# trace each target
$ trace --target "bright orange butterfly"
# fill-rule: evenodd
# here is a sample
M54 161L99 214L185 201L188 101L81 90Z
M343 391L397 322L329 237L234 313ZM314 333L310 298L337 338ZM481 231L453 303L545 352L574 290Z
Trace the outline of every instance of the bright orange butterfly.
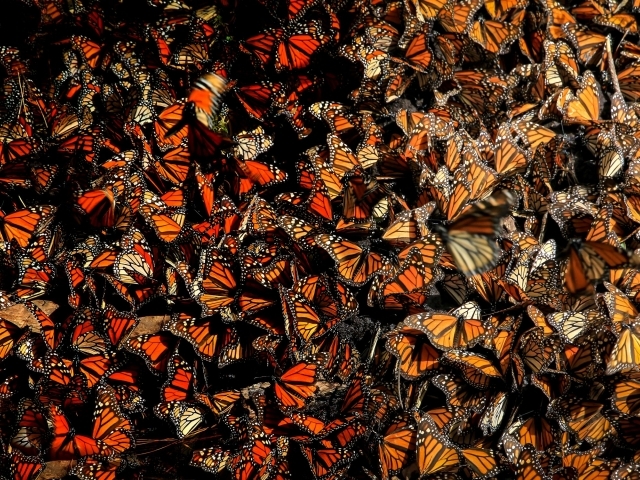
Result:
M316 244L326 250L336 263L337 272L346 283L353 285L361 285L367 282L373 275L387 271L391 267L387 260L378 253L368 251L368 249L360 247L359 245L336 236L328 234L322 234L314 237Z
M11 242L15 240L20 247L27 247L31 238L36 234L45 229L53 220L53 216L56 211L56 206L41 205L40 206L19 210L13 213L5 214L0 210L0 223L2 230L0 233L0 240Z
M401 421L391 425L386 431L378 447L380 459L383 480L388 480L390 472L398 471L405 466L415 448L416 436L415 427L405 422Z
M298 410L304 407L308 399L313 396L317 389L316 383L317 377L317 365L310 363L300 362L287 370L279 377L274 386L274 392L279 404L282 408L287 410L291 409Z
M468 302L446 314L435 312L430 312L408 316L403 323L406 327L424 332L434 347L444 350L449 350L459 348L468 348L484 340L486 329L485 324L481 318L481 310L475 302Z
M185 219L184 198L184 192L180 189L175 189L167 192L159 197L149 190L145 191L142 202L139 208L142 215L149 225L153 228L160 239L166 242L172 242L179 236L184 226Z
M456 471L460 464L460 459L457 449L443 436L430 416L427 414L421 418L418 418L418 422L416 442L416 450L417 464L421 475L427 475L439 472Z

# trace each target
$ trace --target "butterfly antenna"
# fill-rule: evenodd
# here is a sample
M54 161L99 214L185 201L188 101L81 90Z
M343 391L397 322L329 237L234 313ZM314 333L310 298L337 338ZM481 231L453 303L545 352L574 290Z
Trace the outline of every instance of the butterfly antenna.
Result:
M494 311L491 313L484 314L483 313L482 318L487 318L495 315L521 309L526 307L527 306L532 304L531 300L527 300L519 304L496 311Z
M621 239L619 240L623 243L624 243L629 239L634 236L638 233L640 232L640 227L638 227L628 235Z
M624 34L619 43L614 53L617 53L620 47L620 46L625 39L627 35L629 32L629 30L627 29ZM626 2L622 2L622 3L620 6L625 3Z

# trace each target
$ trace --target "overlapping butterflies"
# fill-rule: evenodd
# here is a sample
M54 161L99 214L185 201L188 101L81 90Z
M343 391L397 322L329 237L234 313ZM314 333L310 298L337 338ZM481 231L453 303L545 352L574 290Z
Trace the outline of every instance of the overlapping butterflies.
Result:
M106 480L126 478L351 479L622 479L640 476L640 146L640 58L637 1L475 0L151 0L130 3L113 0L11 0L3 12L18 25L0 56L0 479L67 478Z

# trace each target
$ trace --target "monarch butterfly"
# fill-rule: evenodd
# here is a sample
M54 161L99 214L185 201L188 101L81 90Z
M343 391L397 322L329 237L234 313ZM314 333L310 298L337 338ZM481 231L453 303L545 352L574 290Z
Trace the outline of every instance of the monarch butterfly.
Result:
M461 449L461 455L469 469L479 478L492 478L503 470L503 467L497 463L494 452L488 449L476 448Z
M632 416L636 416L640 410L640 398L639 393L640 381L633 379L627 379L616 383L611 397L612 407L622 414Z
M561 426L574 434L580 442L585 441L591 444L595 444L603 440L614 433L611 423L602 412L604 405L599 402L587 400L582 400L570 395L569 396L554 400L549 407L552 413L558 415Z
M521 121L512 125L518 137L523 139L531 151L535 151L539 145L545 145L551 142L556 136L555 132L536 123L527 121Z
M316 383L317 377L317 365L305 362L300 362L287 370L279 377L274 386L274 392L279 404L283 409L287 410L291 409L298 410L304 407L307 400L314 395L317 389Z
M419 116L419 120L416 118L414 113L412 121L416 121L415 126L408 134L409 138L404 154L409 158L415 156L416 153L423 151L430 150L434 139L441 140L447 140L454 134L454 125L449 117L442 117L432 112L427 112Z
M578 338L584 334L584 333L594 321L597 317L596 312L592 310L587 314L580 312L568 311L551 314L547 317L548 323L558 331L563 341L570 343L575 343Z
M357 128L358 121L356 116L352 113L348 107L340 103L334 102L314 102L309 108L309 112L317 118L327 122L333 135L339 135Z
M31 238L48 227L53 220L53 216L56 211L56 207L48 205L41 205L37 207L32 207L7 214L0 211L0 223L2 226L2 232L0 232L0 240L10 242L15 240L19 246L23 248L27 247Z
M203 306L209 314L229 305L233 302L236 294L237 286L236 278L231 266L219 250L211 247L202 253L198 274L194 282L187 284L190 289L191 296Z
M352 376L355 372L360 363L360 357L358 352L352 344L352 343L340 338L339 334L334 334L333 338L327 336L324 341L318 345L318 351L323 352L327 352L329 356L328 360L324 367L326 371L329 375L334 375L344 382Z
M351 450L339 448L314 448L303 446L301 449L304 454L310 466L312 472L315 478L328 478L334 474L339 478L346 469L346 467L358 455Z
M423 31L418 32L409 42L404 52L402 57L392 57L392 60L400 62L407 65L413 69L419 72L425 73L431 62L432 54L429 44L429 33L428 28L424 28Z
M637 371L640 367L640 323L636 321L627 325L623 325L618 337L617 341L613 349L607 362L606 375L612 375L618 372L626 372Z
M388 276L379 277L381 281L379 286L372 286L372 293L380 297L378 303L384 303L384 298L392 296L405 295L410 296L411 293L427 291L432 282L439 280L439 271L434 267L424 262L425 255L417 247L409 247L409 252L403 260L403 262L399 268ZM430 261L436 260L432 258Z
M471 70L461 70L454 73L453 78L459 85L461 89L457 96L463 104L476 109L479 112L493 112L503 100L508 87L507 83L503 79L496 75L488 75L482 72ZM478 25L480 35L484 30L481 25ZM486 89L491 89L488 93ZM484 41L481 37L480 40Z
M49 315L32 302L28 301L25 304L31 314L38 322L42 331L43 337L50 349L56 349L61 338L61 333L55 331L55 324Z
M427 340L422 329L417 329L403 322L395 329L389 332L386 345L387 350L393 355L398 358L398 369L401 376L409 380L414 380L419 378L430 371L436 370L439 365L439 353L431 345Z
M603 100L600 86L594 76L590 71L586 71L583 75L580 84L580 89L576 92L575 96L569 96L564 106L564 118L567 123L575 124L588 125L599 120L602 108Z
M445 230L441 230L446 248L453 257L455 263L459 270L468 277L485 272L493 267L498 259L498 248L494 240L498 235L499 222L502 217L506 216L516 199L515 195L509 192L501 191L482 201L468 207L459 214Z
M11 459L10 468L9 468L11 476L14 480L30 480L38 477L41 471L45 468L45 464L41 457L37 456L26 456L18 452L13 452L10 458Z
M193 451L192 457L190 463L192 465L200 468L207 472L216 474L220 472L230 465L231 461L231 453L216 447L211 447Z
M485 435L491 435L497 431L500 427L507 411L507 406L509 399L508 395L504 392L497 392L486 408L480 420L479 425Z
M618 438L626 445L630 448L637 449L638 441L637 432L640 427L640 423L637 417L620 417L617 421L616 429L618 430L619 434Z
M573 473L580 476L587 475L583 478L590 478L587 473L590 468L596 467L596 458L602 451L602 447L595 447L583 452L575 451L577 452L570 451L570 453L565 453L562 458L562 464L566 475Z
M388 199L385 191L378 182L374 179L367 181L362 169L358 169L345 177L345 186L343 196L343 206L342 219L347 222L353 222L362 223L367 221L371 221L372 217L383 218L387 215L388 207Z
M382 477L385 480L389 478L389 472L397 471L404 467L415 448L416 434L415 428L411 425L407 426L406 422L401 421L391 425L386 431L380 442L378 449L380 458Z
M350 148L336 135L330 133L327 137L327 141L329 149L329 160L327 164L323 163L319 163L320 157L316 158L316 164L320 167L322 166L330 168L332 173L337 174L337 179L328 181L329 186L332 182L339 183L349 174L354 172L358 167L362 168L360 161ZM337 185L333 188L338 192L342 187ZM319 174L323 175L322 170Z
M188 126L182 121L185 105L184 101L179 101L165 108L158 116L154 125L154 131L158 146L163 152L179 147L188 139Z
M605 204L599 210L594 219L585 239L586 241L590 241L606 243L619 248L621 245L618 235L623 233L622 229L614 217L614 209L612 204ZM603 154L600 172L600 178L604 180L616 177L619 169L622 164L622 155L616 150L607 150ZM608 163L608 159L613 152L613 158L612 163ZM602 168L606 169L603 172Z
M92 41L86 37L81 35L71 35L71 46L81 57L84 63L86 63L91 69L95 69L100 59L101 47L98 43Z
M234 156L242 161L254 160L261 154L267 152L273 145L273 141L272 137L266 134L263 128L260 126L251 131L243 131L234 136L235 144L232 150Z
M361 368L354 375L344 396L340 410L342 414L351 416L360 417L364 416L364 410L367 404L368 394L366 387L363 382L363 372Z
M416 459L420 475L428 475L440 472L449 472L457 470L460 465L460 460L458 450L442 435L431 417L426 414L418 419L416 442Z
M177 404L172 404L168 417L174 423L179 438L183 438L194 432L203 423L205 416L205 411L200 406L188 404L179 403Z
M176 68L183 69L190 65L194 65L199 69L203 69L205 62L208 62L208 51L207 46L204 42L199 40L199 41L185 44L174 53L171 58L171 62Z
M297 26L289 30L281 31L277 32L278 36L278 41L275 51L275 66L277 71L296 70L308 67L311 61L311 58L316 52L328 39L320 30L319 25L315 22L311 22L304 26Z
M480 307L474 302L468 302L447 314L434 312L412 315L406 318L403 323L408 327L425 332L434 347L444 350L449 350L459 348L468 348L484 340L486 329L480 315Z
M211 395L194 392L194 397L200 402L207 406L216 416L221 416L227 414L240 399L242 394L237 390L229 390L216 393Z
M105 332L111 343L114 347L119 348L122 342L126 340L129 334L138 323L139 321L136 315L129 313L116 311L113 307L109 307L104 311L102 321Z
M255 35L244 42L243 46L244 50L254 54L259 61L263 64L270 62L275 50L275 66L278 71L289 70L297 70L308 67L311 61L311 57L328 39L320 32L319 27L314 21L304 26L294 25L290 30L274 29Z
M505 53L510 44L519 38L521 34L520 26L513 23L503 23L503 21L485 20L487 21L479 20L474 22L469 33L469 38L480 45L489 52L497 54Z
M172 242L179 236L184 226L185 218L184 199L184 192L180 189L175 189L164 193L160 198L149 190L145 191L142 202L139 208L142 215L149 225L153 228L160 239L166 242Z
M221 324L215 321L216 317L206 317L202 319L198 319L184 313L178 313L173 316L171 320L164 328L177 336L184 338L191 343L201 357L206 360L211 361L224 355L224 352L237 348L239 340L236 330L232 326Z
M264 120L265 116L271 109L275 98L282 86L281 84L277 83L262 82L262 83L239 86L234 87L234 91L240 103L244 108L248 115L260 121Z
M516 143L511 136L506 126L501 126L495 141L496 145L494 153L494 162L497 173L501 175L513 173L520 171L526 168L528 161L525 153Z
M492 378L502 378L501 374L491 361L478 354L464 351L451 350L442 355L443 360L451 363L456 367L460 369L465 380L471 385L479 389L486 389L489 385Z
M83 459L82 459L72 468L70 472L82 480L114 480L117 478L117 474L122 464L122 459L118 457L106 460L94 457L88 457Z
M75 325L71 333L71 347L75 350L86 355L102 354L106 352L107 346L105 338L96 330L94 323L97 323L99 313L90 309L86 309L76 313Z
M292 266L289 257L282 256L276 258L268 265L264 267L258 267L252 268L249 275L263 286L270 289L274 289L279 285L286 287L290 287L292 283Z
M126 349L141 356L146 362L151 371L159 374L165 371L167 366L168 361L172 353L176 343L175 337L167 332L159 332L161 333L149 335L142 335L130 338L125 345Z
M281 287L280 294L285 314L288 322L292 325L296 332L304 342L308 342L315 337L323 322L315 309L300 295L291 292L287 292Z
M102 353L100 354L93 355L77 360L77 367L79 374L83 376L87 386L91 388L94 387L114 364L114 359L112 355L108 353ZM58 369L57 364L56 367L51 370L58 375L62 374L66 375L66 371L63 369ZM77 373L75 378L80 378Z
M404 247L418 239L427 236L428 232L426 223L435 208L435 202L430 202L416 209L399 213L386 229L381 238L392 245L399 247Z
M575 21L566 23L561 26L561 30L579 52L578 56L581 62L587 66L598 66L603 67L606 59L605 50L605 45L607 40L607 36L588 29L581 25L576 24Z
M607 268L618 268L627 264L628 260L627 255L622 251L614 246L606 243L596 242L577 242L575 241L570 244L569 251L569 256L565 270L564 279L567 289L572 293L577 293L592 288L592 284L602 278Z
M78 197L77 201L77 205L82 213L87 217L91 225L97 227L111 227L115 225L115 211L116 207L115 200L113 193L109 188L103 189L102 188L87 191Z
M516 439L523 445L530 444L536 451L545 451L554 441L555 435L555 431L551 423L541 416L533 416L518 420L508 427L508 434Z
M127 284L146 286L155 283L154 274L154 262L152 252L142 232L134 228L123 239L122 244L123 248L122 252L117 255L113 265L115 271L118 279Z
M27 398L21 399L17 409L15 432L11 440L11 445L26 455L38 455L45 446L44 441L48 432L47 419L47 413L32 400Z
M164 132L164 138L173 137L188 124L188 147L190 155L196 160L210 155L216 151L224 144L230 142L225 133L220 131L220 122L217 115L220 107L221 98L227 89L227 80L216 73L207 73L194 82L184 107L182 118L174 123L173 115L168 114L164 122L166 124L168 120L174 124Z
M447 404L451 408L455 409L462 408L469 411L481 412L484 407L487 399L475 389L471 387L460 378L450 374L439 374L432 378L431 382L445 394Z
M515 8L522 8L527 6L527 2L520 0L491 0L484 5L487 11L494 20L499 19L504 19L506 14L511 10Z
M635 462L630 463L621 465L612 473L610 478L614 480L631 479L638 475L639 469Z
M529 480L541 480L547 478L540 463L538 452L529 445L522 446L516 439L509 435L503 435L503 447L509 461L516 469L517 478L521 478Z
M622 32L628 31L637 34L638 32L638 26L636 20L633 15L621 13L610 13L608 12L601 15L598 15L593 19L594 23L614 28Z
M270 29L255 35L243 41L240 46L241 51L249 54L253 54L261 65L263 66L269 63L273 56L275 46L278 40L284 33L282 29L278 28L274 29Z
M220 106L221 97L227 88L227 80L216 73L208 73L199 78L194 84L187 99L187 104L192 105L195 111L195 117L199 123L211 130L213 126L213 117L217 112Z
M456 2L452 4L448 2L439 12L437 19L439 24L446 31L452 33L464 33L470 27L471 21L477 11L482 7L482 3L477 0L465 0L467 1ZM448 62L454 65L455 62Z
M420 21L424 22L435 19L438 13L448 4L448 0L416 0L414 3L416 10L416 16Z
M637 86L640 81L640 66L631 63L627 68L618 73L618 80L620 85L620 89L625 98L635 102L640 98L640 94L637 90Z
M358 417L348 416L345 421L338 419L328 424L320 435L324 435L325 432L330 435L332 443L340 448L349 448L353 446L356 441L366 434L368 429L364 420Z
M47 420L48 425L52 432L53 437L50 443L48 457L53 460L71 460L86 456L96 455L100 453L101 449L94 439L86 436L74 434L65 415L59 407L55 405L50 405Z
M606 305L616 333L620 333L622 326L632 324L637 318L639 314L636 308L626 295L624 293L608 282L603 282L608 291L602 295Z
M138 386L140 372L138 368L132 367L119 369L115 368L111 368L107 374L105 380L108 384L113 386L115 396L120 407L130 413L136 413L145 410L144 399L141 394L141 390Z
M177 404L193 399L194 379L194 373L193 368L178 355L173 355L168 362L168 377L161 389L161 402L153 408L155 413L162 418L167 418Z
M21 329L12 323L7 321L3 319L0 319L0 360L6 358L12 351L14 346L20 335Z
M294 283L289 294L289 299L297 299L298 302L305 303L310 306L315 313L310 314L310 318L315 318L320 319L319 313L328 318L338 317L340 313L339 307L332 295L328 281L322 276L314 275L310 275L299 280Z
M357 244L329 234L321 234L313 237L318 246L324 249L333 259L336 263L337 271L343 281L350 285L360 286L366 283L371 277L377 273L381 273L389 270L391 266L386 259L379 254L374 252L369 252L367 248L362 248Z
M248 279L245 284L243 289L239 295L237 301L241 316L246 317L255 314L261 310L266 309L276 304L277 300L276 297L270 289L265 288L251 279Z
M94 414L94 422L92 436L101 448L101 456L110 457L115 453L123 453L134 445L131 436L132 424L128 418L121 412L117 402L115 394L112 388L105 385L97 387L97 393L96 408Z

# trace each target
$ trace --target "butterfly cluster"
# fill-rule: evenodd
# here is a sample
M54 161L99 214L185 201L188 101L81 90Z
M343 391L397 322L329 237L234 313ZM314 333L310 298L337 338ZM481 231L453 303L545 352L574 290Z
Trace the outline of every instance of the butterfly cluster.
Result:
M291 478L340 479L628 479L640 477L640 107L639 1L633 0L7 0L12 26L0 19L0 247L0 479L75 478L82 480L204 478L283 480Z

